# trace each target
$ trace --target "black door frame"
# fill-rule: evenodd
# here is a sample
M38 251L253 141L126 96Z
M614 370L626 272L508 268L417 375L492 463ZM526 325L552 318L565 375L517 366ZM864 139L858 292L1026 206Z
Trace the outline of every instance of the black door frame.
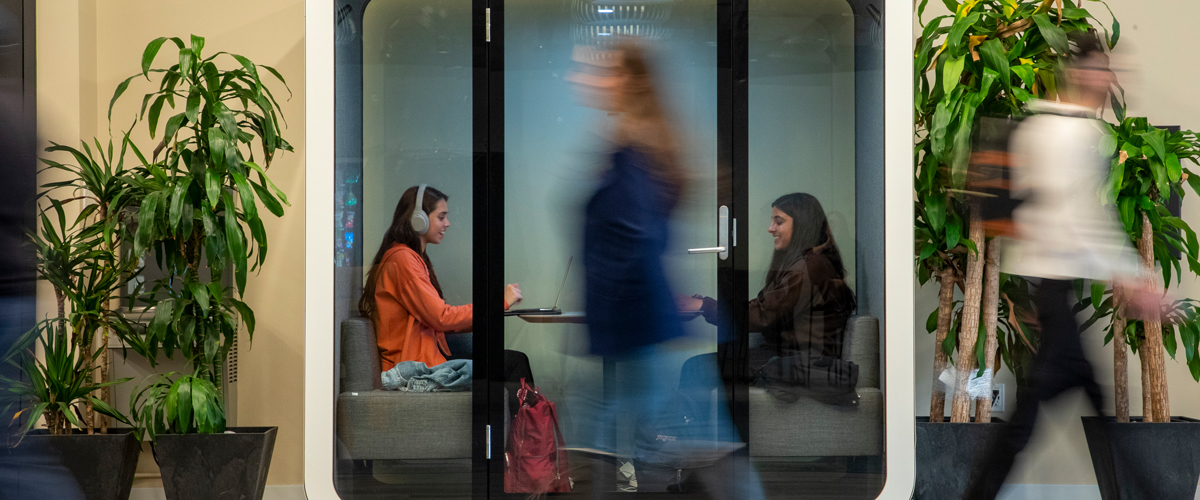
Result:
M473 303L477 304L472 345L485 347L474 352L474 386L488 389L473 392L472 415L473 497L480 498L503 493L503 396L504 170L504 0L472 0L473 155L474 223L473 234ZM855 96L856 232L878 238L857 238L856 264L860 309L872 310L886 326L884 312L883 221L883 172L883 0L848 0L855 19ZM748 220L749 64L749 0L717 0L718 205L729 205L732 219ZM360 35L336 42L335 169L339 176L362 175L362 39ZM718 263L718 301L722 306L718 324L723 338L732 339L735 349L733 373L745 373L748 335L736 326L747 324L749 287L748 254L735 245L729 249L731 257ZM361 245L349 253L350 265L335 269L335 319L339 321L352 312L342 308L362 285L356 267L364 265ZM748 385L731 385L732 416L744 440L748 426ZM361 28L363 10L371 0L337 0L334 4L336 24L348 18ZM27 51L33 52L32 0L26 0ZM734 224L733 242L749 240L749 224ZM29 87L33 87L33 57L28 57ZM361 226L354 227L353 240L362 241ZM354 195L361 199L361 181ZM484 40L490 24L490 41ZM36 103L29 92L30 105Z
M474 346L487 345L486 357L475 359L475 387L488 387L487 391L475 391L473 401L475 447L474 497L503 496L503 436L496 431L503 428L503 392L504 318L503 313L504 259L504 120L505 106L504 0L473 0L475 27L473 38L474 56L475 148L475 277L473 293L476 312ZM747 203L744 193L747 188L746 151L748 136L746 129L748 98L746 91L746 12L749 0L717 0L717 84L718 148L717 155L718 205L728 205L735 220L745 214ZM747 257L735 246L729 249L731 258L718 261L718 303L735 305L721 309L718 326L724 338L733 338L744 354L748 341L747 335L737 335L738 318L747 318L748 305L730 299L747 295ZM733 390L734 423L743 429L748 426L748 407L745 403L747 386L743 385ZM734 370L745 370L745 361L735 356ZM490 41L484 40L490 22ZM744 223L737 232L746 232ZM480 461L481 456L493 459Z

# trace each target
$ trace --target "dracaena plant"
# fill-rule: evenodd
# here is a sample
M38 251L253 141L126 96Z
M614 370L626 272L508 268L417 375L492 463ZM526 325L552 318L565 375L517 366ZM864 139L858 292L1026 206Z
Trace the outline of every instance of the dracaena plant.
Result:
M39 229L30 235L37 258L36 268L39 276L53 287L58 301L59 316L41 321L5 354L5 362L17 365L25 375L24 380L5 380L5 384L24 406L17 415L23 418L23 431L29 431L43 417L50 434L69 433L73 426L91 433L98 427L102 433L107 427L108 419L97 419L96 414L112 417L123 422L129 422L108 404L105 392L108 387L128 380L109 381L104 367L108 350L107 338L109 331L123 337L133 334L130 325L107 305L113 300L131 269L122 255L103 244L116 238L111 219L96 216L103 205L98 203L90 205L73 218L67 216L63 201L49 197L48 205L39 218ZM105 199L105 193L83 195L91 200ZM80 153L81 163L88 164L93 155ZM42 346L42 357L35 356L33 350L36 345ZM97 332L103 332L102 341L97 343Z
M1077 3L1070 0L942 0L950 14L937 16L925 23L923 19L929 0L921 0L917 9L924 28L914 47L915 164L915 259L919 282L939 281L939 307L930 317L929 325L936 333L935 370L941 372L951 361L948 353L959 352L951 421L969 422L971 399L965 390L970 376L995 367L997 352L1007 361L1028 357L1018 352L1026 347L1022 340L1032 332L1021 329L1018 317L1029 305L1018 302L1026 294L1004 292L1000 284L1011 290L1028 289L1020 277L999 275L995 242L986 240L978 214L959 195L963 192L974 133L981 117L1020 117L1029 100L1055 96L1064 57L1068 52L1068 38L1075 32L1093 32L1093 14L1082 4L1103 5L1098 0ZM931 421L942 421L946 392L935 384L930 409ZM977 421L988 421L991 401L989 396L976 404ZM1118 42L1121 27L1114 19L1111 32L1105 28L1105 37L1110 48ZM955 287L962 289L964 298L959 314L954 312ZM1008 334L997 337L996 328L1006 329ZM1008 315L998 318L1001 309Z
M1119 103L1113 107L1119 124L1104 124L1107 134L1099 147L1102 153L1112 157L1108 182L1099 195L1103 202L1115 206L1132 246L1137 246L1142 267L1147 270L1159 268L1166 288L1182 280L1185 262L1189 274L1200 275L1200 243L1190 224L1168 211L1167 204L1173 196L1181 201L1187 194L1186 183L1200 195L1200 179L1185 164L1195 165L1200 158L1200 139L1191 131L1173 132L1151 125L1146 118L1126 117ZM1144 388L1144 419L1151 422L1165 422L1169 417L1163 350L1174 359L1181 344L1184 349L1184 359L1194 379L1200 382L1200 303L1192 299L1179 299L1164 307L1162 318L1148 321L1122 318L1119 296L1115 302L1112 288L1102 282L1090 283L1090 289L1081 281L1075 286L1080 300L1077 310L1093 309L1085 328L1103 319L1107 335L1104 342L1114 342L1116 414L1119 421L1129 421L1126 345L1138 355L1149 384Z
M67 153L70 160L41 159L47 170L66 173L67 179L43 184L49 205L40 220L40 231L32 237L37 253L37 270L40 278L50 283L55 293L61 330L66 330L69 322L72 337L86 352L97 340L100 346L108 346L110 334L128 340L136 338L129 322L110 306L131 274L136 274L137 260L129 255L126 243L129 239L129 214L126 210L135 202L140 194L130 183L124 161L129 142L125 137L117 154L110 138L106 149L98 140L94 140L94 150L85 142L78 148L56 144L45 150L50 153ZM99 400L109 401L109 351L104 347L95 362L100 385ZM109 422L105 418L95 419L89 402L84 421L89 432L94 425L105 432ZM82 200L86 205L68 226L64 204ZM90 368L85 374L91 378Z
M139 440L146 436L153 441L158 434L171 433L175 434L194 433L220 433L226 431L226 422L221 394L216 385L205 378L192 375L178 376L174 372L156 377L156 381L137 391L131 400L129 416Z
M24 341L16 344L18 348L10 353L5 362L18 365L25 376L21 381L0 376L10 399L26 404L13 418L21 427L22 433L32 430L40 421L44 421L49 434L70 434L73 428L92 431L88 417L93 412L112 417L124 423L131 423L126 417L97 396L100 389L113 385L128 382L129 378L106 382L98 382L91 375L95 363L107 346L90 347L73 340L70 333L56 317L39 322ZM35 356L32 349L35 344L42 347L42 357Z
M142 98L138 119L156 143L148 158L143 152L149 148L132 148L142 165L132 171L131 183L142 192L133 241L134 255L150 254L167 277L145 286L141 298L155 309L145 335L134 348L150 359L179 352L195 368L195 375L220 389L221 369L241 325L245 326L250 339L254 331L254 312L240 299L245 292L247 275L265 263L268 245L262 217L263 210L282 217L288 199L268 178L267 169L280 152L293 150L280 133L282 116L277 100L263 78L268 73L287 89L285 81L277 70L225 51L206 54L204 38L193 35L189 44L178 38L158 38L148 44L141 59L141 72L118 84L108 113L132 83L144 79L158 84ZM169 67L153 65L162 47L169 44L178 50ZM149 398L150 405L178 403L170 398ZM228 269L235 285L222 286L221 277ZM179 428L206 431L208 426Z

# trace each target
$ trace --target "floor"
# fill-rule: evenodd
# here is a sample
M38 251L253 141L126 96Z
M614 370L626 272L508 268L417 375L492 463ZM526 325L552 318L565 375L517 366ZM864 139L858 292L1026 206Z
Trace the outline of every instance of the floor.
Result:
M338 475L337 489L344 500L472 498L472 484L470 460L431 460L427 461L376 461L370 464L342 462L344 466ZM852 459L836 458L754 461L767 499L815 500L874 499L882 489L885 476L880 472L881 457L865 457ZM699 481L682 477L684 491L649 493L635 483L630 485L627 474L621 475L616 464L600 464L614 479L601 488L595 488L590 478L594 469L594 460L569 457L573 493L548 495L557 498L631 498L707 499L714 497L703 491Z

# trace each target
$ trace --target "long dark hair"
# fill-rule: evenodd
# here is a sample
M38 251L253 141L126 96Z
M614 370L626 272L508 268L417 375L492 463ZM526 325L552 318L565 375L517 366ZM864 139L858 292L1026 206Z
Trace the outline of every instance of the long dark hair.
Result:
M824 255L831 263L839 279L845 279L845 268L839 251L829 227L825 212L816 197L806 193L792 193L780 197L772 203L772 207L780 210L792 218L792 233L788 247L774 252L766 280L769 287L784 272L811 252Z
M445 298L431 262L426 253L421 247L420 236L413 228L411 221L414 212L418 186L413 186L404 192L397 204L392 221L373 260L359 303L359 311L362 316L375 319L378 311L375 299L378 268L385 254L396 243L404 244L421 256L429 272L431 281L439 296ZM431 186L426 186L421 206L428 215L434 212L439 201L448 200L448 196Z

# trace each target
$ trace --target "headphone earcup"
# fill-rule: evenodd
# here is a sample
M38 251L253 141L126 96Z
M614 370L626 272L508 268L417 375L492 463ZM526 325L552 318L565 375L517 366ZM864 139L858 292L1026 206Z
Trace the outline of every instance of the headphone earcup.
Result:
M424 235L429 229L429 220L427 214L422 210L418 210L414 212L411 222L415 232L420 235Z

